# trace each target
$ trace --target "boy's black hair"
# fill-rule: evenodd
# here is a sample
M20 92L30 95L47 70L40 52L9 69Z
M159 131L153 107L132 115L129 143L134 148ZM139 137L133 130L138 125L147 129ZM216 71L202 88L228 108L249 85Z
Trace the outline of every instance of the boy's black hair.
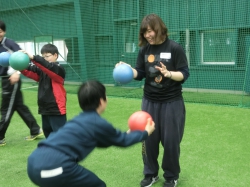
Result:
M78 101L80 106L83 111L90 110L96 110L98 107L100 103L100 100L101 98L106 101L106 90L105 86L98 81L94 80L91 80L84 82L80 87L78 91Z
M58 49L55 45L51 44L45 44L41 49L41 54L50 53L53 55L55 54L59 55L59 53Z
M6 26L4 22L0 20L0 29L5 32L6 30Z

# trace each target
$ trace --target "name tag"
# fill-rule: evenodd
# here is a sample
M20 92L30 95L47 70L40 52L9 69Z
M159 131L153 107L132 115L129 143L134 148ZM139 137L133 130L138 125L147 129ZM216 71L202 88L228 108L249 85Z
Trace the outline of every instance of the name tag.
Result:
M163 59L171 59L171 53L160 53L160 58Z
M58 168L50 170L42 170L41 173L41 178L49 178L57 176L62 174L63 172L63 168L61 167Z

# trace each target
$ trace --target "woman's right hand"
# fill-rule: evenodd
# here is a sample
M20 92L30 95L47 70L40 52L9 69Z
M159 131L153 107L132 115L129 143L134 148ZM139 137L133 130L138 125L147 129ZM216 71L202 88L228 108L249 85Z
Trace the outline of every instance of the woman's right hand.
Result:
M132 68L130 64L129 64L125 62L121 61L117 63L116 62L115 68L120 65L123 64L127 65L132 69L133 73L133 78L136 78L138 74L136 69Z
M122 61L121 61L117 63L116 63L115 67L116 67L122 64L125 64L131 67L131 65Z

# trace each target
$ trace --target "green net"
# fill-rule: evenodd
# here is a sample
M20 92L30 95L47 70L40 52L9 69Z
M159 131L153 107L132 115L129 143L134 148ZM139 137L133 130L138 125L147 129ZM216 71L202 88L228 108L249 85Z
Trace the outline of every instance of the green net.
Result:
M133 81L126 85L120 85L115 82L112 76L114 65L121 60L135 66L138 50L138 33L141 20L146 14L156 13L164 20L169 30L169 37L182 45L185 50L188 59L190 71L190 77L183 85L183 94L186 102L204 103L245 107L250 107L250 61L249 56L250 48L250 1L245 0L120 0L9 0L0 0L0 19L5 21L7 25L7 36L19 43L22 48L33 53L39 53L39 49L45 42L52 42L59 48L60 54L59 60L67 72L66 83L71 90L77 90L71 88L88 79L97 79L106 85L108 95L115 96L141 98L144 81Z

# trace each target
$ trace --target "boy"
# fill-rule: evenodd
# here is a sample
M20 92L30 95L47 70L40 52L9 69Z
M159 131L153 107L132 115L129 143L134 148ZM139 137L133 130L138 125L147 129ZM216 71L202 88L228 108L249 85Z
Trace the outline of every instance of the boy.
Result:
M135 131L128 133L117 130L113 126L100 116L105 110L107 103L105 87L98 81L87 81L81 85L78 91L78 100L83 112L71 120L67 122L67 124L56 132L51 134L46 140L39 143L37 149L28 157L28 174L30 178L36 185L49 187L60 186L80 187L84 186L91 187L104 187L106 186L105 182L98 178L95 174L78 164L82 160L86 158L94 149L96 147L108 147L112 145L126 147L146 139L154 130L154 122L149 121L144 131Z
M21 85L20 72L15 71L11 68L5 67L0 66L0 72L2 88L1 97L1 108L0 131L0 146L6 145L5 136L7 130L14 112L17 111L20 116L26 124L30 131L30 135L25 138L27 140L33 140L39 137L44 135L36 120L30 111L28 107L24 104L23 97L21 90L20 91ZM5 37L6 31L6 26L4 22L0 20L0 53L7 51L11 53L20 50L19 45L12 40Z
M39 82L38 93L38 105L39 109L38 113L42 115L42 126L44 133L45 137L47 138L51 132L55 132L66 123L66 92L64 87L65 71L63 67L57 62L57 59L59 54L58 50L56 46L52 44L47 44L42 47L41 51L42 57L38 55L34 56L24 51L23 52L27 54L34 64L30 64L26 70L21 71L22 74L38 82Z

